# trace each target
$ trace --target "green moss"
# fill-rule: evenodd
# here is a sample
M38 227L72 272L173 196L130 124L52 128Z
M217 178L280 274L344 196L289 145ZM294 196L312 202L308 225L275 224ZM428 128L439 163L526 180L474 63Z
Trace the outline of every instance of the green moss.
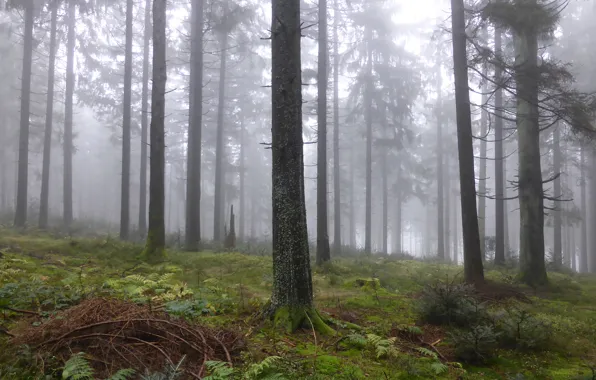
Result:
M319 313L313 308L298 306L295 307L285 306L277 309L274 314L274 326L283 328L286 332L291 333L295 332L299 328L305 325L323 335L334 335L336 332L324 322Z

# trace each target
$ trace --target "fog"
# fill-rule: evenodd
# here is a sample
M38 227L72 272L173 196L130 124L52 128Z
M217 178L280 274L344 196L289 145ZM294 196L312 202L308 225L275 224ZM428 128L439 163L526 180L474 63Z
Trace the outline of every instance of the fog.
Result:
M367 196L367 119L372 124L370 252L380 254L408 254L419 257L436 257L441 239L445 257L461 263L463 249L451 34L450 3L443 1L328 0L327 171L328 236L334 254L353 254L366 248ZM120 234L122 199L126 2L101 1L77 4L74 28L74 91L72 121L72 223L65 223L64 151L67 108L68 3L34 3L28 137L22 137L23 62L26 0L4 4L0 13L0 211L2 224L13 225L17 208L18 181L25 181L26 228L39 228L48 99L52 10L56 6L56 47L49 169L48 230L82 234ZM230 225L230 206L234 208L238 244L271 242L271 53L269 36L271 10L269 3L253 0L204 1L200 200L201 241L220 244ZM514 92L503 91L503 137L505 184L503 198L496 199L496 183L494 70L476 47L494 48L495 28L471 10L481 9L481 2L468 2L468 52L479 222L487 255L494 255L496 203L505 202L505 242L507 258L519 255L520 217L517 195L518 149ZM580 195L588 171L594 173L592 145L583 144L589 138L577 131L567 117L544 126L540 134L543 187L545 192L545 242L547 258L556 248L555 228L561 228L563 263L576 270L580 270L581 230L594 207ZM168 1L166 110L165 223L169 245L184 246L186 217L191 44L191 1ZM572 0L564 7L550 37L539 40L539 57L566 64L572 77L564 78L570 89L593 92L594 2ZM317 146L318 22L317 1L302 1L302 62L305 186L309 241L317 243ZM130 240L143 240L148 206L141 207L141 192L148 191L149 175L142 189L141 172L143 117L143 58L146 8L150 3L134 1L132 11L129 216ZM502 32L504 56L514 57L511 31ZM28 177L19 174L19 148L28 150L25 164ZM375 84L370 92L365 84L369 78ZM562 227L556 227L556 215L560 215ZM218 129L222 142L218 153ZM366 73L370 62L372 79ZM339 234L333 229L339 219ZM585 149L584 163L579 155Z

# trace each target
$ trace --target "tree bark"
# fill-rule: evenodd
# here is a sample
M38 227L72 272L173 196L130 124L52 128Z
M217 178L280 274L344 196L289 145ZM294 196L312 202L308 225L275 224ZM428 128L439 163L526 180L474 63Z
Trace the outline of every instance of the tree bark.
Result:
M165 110L165 91L167 79L166 56L166 0L153 0L153 63L151 99L150 151L149 220L149 226L144 256L145 260L152 262L162 261L165 253L165 223L164 219L165 209L165 132L164 128Z
M370 255L372 246L372 107L373 85L372 44L373 35L372 30L370 27L366 28L367 63L366 71L367 73L364 98L365 110L366 136L366 174L365 227L365 245L364 250L366 254Z
M440 260L445 260L444 224L444 185L443 180L444 176L443 157L443 152L442 121L442 79L441 66L438 62L437 67L437 119L437 240L437 255Z
M52 137L53 121L54 85L56 52L57 16L58 4L53 4L51 14L50 39L47 94L46 113L43 153L42 176L40 200L39 225L40 230L46 229L48 225L49 199L49 187Z
M147 229L147 144L148 116L148 101L149 69L149 52L151 36L151 0L146 0L145 6L144 37L142 78L141 135L140 179L139 212L139 221L138 225L140 237L145 237Z
M121 193L120 240L129 240L130 208L130 171L131 149L131 103L132 81L132 53L133 31L133 0L126 0L126 7L125 53L124 74L123 118L122 131L123 131L122 140L122 168Z
M554 222L553 263L555 268L559 269L562 265L562 211L563 205L559 202L555 200L555 210L553 210ZM555 124L553 132L553 173L556 177L553 184L554 192L554 198L558 200L561 196L561 156L560 135L559 126Z
M239 232L238 236L240 241L243 242L245 235L245 199L246 195L245 182L245 170L246 172L245 163L245 128L244 123L241 119L240 124L241 129L240 136L240 151L239 178L240 185L239 214Z
M580 148L580 183L581 205L581 230L580 272L585 273L589 273L588 254L587 222L587 210L586 187L586 170L585 147L583 143Z
M333 169L334 183L334 246L333 250L334 255L339 255L342 243L341 238L341 198L340 175L339 126L339 37L339 30L338 32L339 17L338 0L334 0L334 36L333 49L334 53L333 64L333 80L334 84L333 103L333 159L334 165Z
M451 210L451 206L450 202L452 190L451 189L451 184L450 175L451 177L450 157L447 155L445 155L444 160L444 168L443 179L445 188L444 191L444 211L443 215L444 225L444 248L445 252L444 256L446 261L450 261L451 258L450 253L450 236L451 230L450 226ZM458 207L454 202L454 210Z
M319 20L318 31L318 63L317 86L318 93L317 110L318 133L317 134L317 233L316 264L320 265L330 260L330 252L328 230L328 206L327 183L327 101L328 71L327 64L328 60L327 5L327 0L319 0L318 5Z
M75 30L76 6L74 0L68 1L67 32L67 57L66 78L65 101L65 119L64 130L63 153L64 164L63 187L63 222L65 227L69 230L72 223L73 217L72 172L73 138L73 104L74 84L75 80L74 73Z
M219 87L218 96L217 123L216 147L215 178L214 209L214 241L219 242L223 241L224 214L225 210L224 165L225 148L224 141L224 121L225 99L226 64L228 44L228 35L226 30L220 34L220 46L221 50L220 55Z
M480 160L478 187L478 221L481 253L484 260L486 259L485 245L486 225L486 195L487 166L487 162L486 158L487 154L487 143L488 123L489 115L485 108L483 107L481 111L480 154L479 162ZM486 80L484 81L481 88L481 103L484 107L488 100ZM486 23L482 31L483 37L486 41L488 38ZM487 78L488 66L484 64L483 69L483 76ZM487 41L484 42L488 45Z
M314 309L308 238L307 232L304 184L303 148L300 40L301 36L300 7L300 0L272 0L272 146L272 172L273 290L271 300L271 310L276 324L282 326L291 331L295 330L308 319L314 328L322 332L329 332L330 328L324 324Z
M33 48L34 4L33 0L25 0L25 15L23 59L21 86L20 128L19 135L18 168L16 203L16 210L14 224L16 227L25 228L27 217L28 187L29 144L30 112L31 74Z
M185 238L185 249L191 251L199 251L201 236L200 200L201 186L201 160L202 118L203 62L203 39L204 17L204 0L194 0L192 4L192 20L191 33L193 37L191 41L190 93L190 100L187 157L186 209Z
M588 260L589 268L589 273L596 273L596 196L591 196L589 199L590 218L590 222L589 224L592 231L590 235L590 248L591 252ZM591 193L596 194L596 148L592 147L590 149L590 172L589 176L590 182L590 189Z
M538 52L537 37L532 31L520 30L514 38L515 42L515 65L516 95L517 103L516 118L518 137L518 186L520 217L520 273L523 282L531 286L538 286L547 283L547 277L545 264L543 191L540 152L538 98L538 71L537 58Z
M470 107L466 49L465 13L463 0L451 0L452 12L453 49L457 127L460 181L461 203L462 223L464 250L464 278L466 282L477 285L484 282L483 266L476 210L476 200L472 130Z
M352 148L351 160L350 165L350 213L350 248L355 249L357 248L356 229L356 222L355 199L355 169L354 148Z
M503 198L505 198L505 185L504 181L505 173L504 169L505 159L503 152L503 120L502 116L503 100L503 91L500 85L495 91L495 199L495 254L494 261L495 265L505 265L505 202ZM495 28L495 50L498 57L502 55L502 36L500 28ZM500 84L502 74L502 69L500 65L495 65L495 81Z

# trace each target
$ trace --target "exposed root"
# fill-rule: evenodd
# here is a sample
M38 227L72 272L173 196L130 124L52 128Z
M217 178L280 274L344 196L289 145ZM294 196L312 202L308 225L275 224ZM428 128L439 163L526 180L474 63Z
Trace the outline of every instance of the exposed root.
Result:
M288 306L284 306L276 309L273 314L274 325L283 328L286 332L291 333L304 326L306 326L313 329L320 334L325 335L335 335L336 333L323 319L315 308L298 306L292 307Z
M34 347L42 357L47 354L56 356L64 361L73 353L84 351L92 358L92 364L99 375L103 378L122 368L132 368L142 373L146 371L160 371L168 364L176 364L185 356L184 367L185 373L192 378L201 378L204 374L205 362L209 360L220 360L232 363L234 356L243 345L240 334L229 331L220 331L172 319L165 312L157 312L149 307L112 299L90 299L60 314L38 327L27 326L13 330L15 337L11 340L16 344L27 344Z

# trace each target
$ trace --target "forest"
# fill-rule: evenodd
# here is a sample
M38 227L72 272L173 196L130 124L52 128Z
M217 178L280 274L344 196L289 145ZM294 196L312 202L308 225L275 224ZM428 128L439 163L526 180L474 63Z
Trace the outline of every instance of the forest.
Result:
M125 0L0 0L0 380L26 380L421 379L596 380L596 198L589 195L596 190L596 52L595 0Z

